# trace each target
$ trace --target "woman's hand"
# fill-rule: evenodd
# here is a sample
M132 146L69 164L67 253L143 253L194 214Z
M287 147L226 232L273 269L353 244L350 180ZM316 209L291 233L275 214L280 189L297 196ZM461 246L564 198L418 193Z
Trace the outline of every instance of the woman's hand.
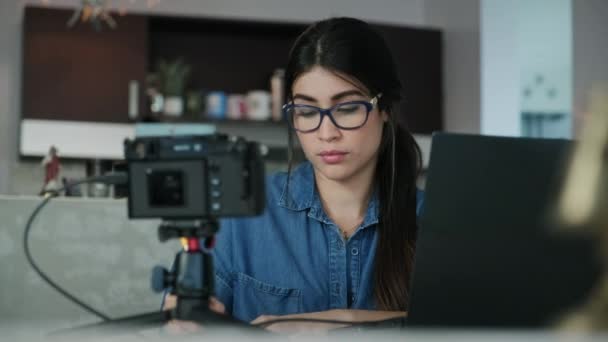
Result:
M197 322L171 319L167 324L165 328L168 333L175 334L183 334L192 333L200 331L200 326ZM226 312L224 304L222 303L214 297L209 297L209 309L214 312L220 314L225 314ZM177 297L174 295L166 295L163 306L163 311L170 310L176 307L177 301Z
M384 311L356 310L337 309L327 311L279 316L265 315L260 316L250 323L261 326L270 331L286 333L324 333L330 330L349 326L350 325L363 322L372 322L408 316L406 312ZM349 322L347 323L304 322L305 319L309 319L335 321ZM291 322L287 321L272 323L270 322L278 319L285 320L294 320Z
M209 308L210 310L220 314L225 314L226 312L224 304L222 303L216 298L212 296L209 299ZM174 309L177 303L177 296L170 294L165 297L162 309L164 311Z

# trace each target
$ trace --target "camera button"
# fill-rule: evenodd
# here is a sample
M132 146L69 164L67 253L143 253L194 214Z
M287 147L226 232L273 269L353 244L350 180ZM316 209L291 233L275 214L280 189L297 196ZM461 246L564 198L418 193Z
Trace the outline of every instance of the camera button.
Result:
M211 181L211 185L215 186L219 186L221 184L221 180L218 178L212 178Z

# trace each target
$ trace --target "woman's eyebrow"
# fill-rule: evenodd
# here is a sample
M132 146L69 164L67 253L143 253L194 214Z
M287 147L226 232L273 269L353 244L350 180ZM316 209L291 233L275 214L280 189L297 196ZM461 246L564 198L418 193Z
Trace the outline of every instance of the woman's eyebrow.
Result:
M343 98L348 96L353 95L365 96L361 91L354 89L353 90L349 90L347 91L341 92L332 96L331 100L334 101L339 100Z
M348 96L353 95L365 96L361 91L354 89L353 90L349 90L338 93L332 96L331 99L332 101L336 101ZM298 93L293 96L293 100L299 99L311 102L316 102L318 101L314 97Z
M313 97L307 95L301 94L296 94L293 96L293 100L300 99L311 102L317 102L317 100Z

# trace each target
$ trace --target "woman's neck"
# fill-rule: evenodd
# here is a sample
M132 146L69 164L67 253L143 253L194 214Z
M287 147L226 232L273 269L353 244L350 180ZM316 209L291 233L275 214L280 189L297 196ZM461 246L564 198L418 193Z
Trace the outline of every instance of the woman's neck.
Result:
M352 220L358 223L364 219L373 189L373 178L375 170L375 162L370 165L348 179L341 181L337 181L328 179L318 172L315 172L315 177L317 189L322 203L327 215L339 225L348 225ZM340 227L344 229L351 229L349 228Z

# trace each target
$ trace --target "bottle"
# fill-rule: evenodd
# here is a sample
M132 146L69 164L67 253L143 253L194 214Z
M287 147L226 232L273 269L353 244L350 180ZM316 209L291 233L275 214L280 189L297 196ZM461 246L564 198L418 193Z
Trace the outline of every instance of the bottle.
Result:
M247 119L252 120L263 121L268 120L272 118L272 104L271 93L266 90L252 90L247 93L246 98L247 115Z
M137 80L131 80L129 83L128 106L128 117L130 121L135 121L138 117L139 113L139 84Z
M284 101L284 69L275 69L271 78L271 116L273 121L280 121L283 119L282 108Z

